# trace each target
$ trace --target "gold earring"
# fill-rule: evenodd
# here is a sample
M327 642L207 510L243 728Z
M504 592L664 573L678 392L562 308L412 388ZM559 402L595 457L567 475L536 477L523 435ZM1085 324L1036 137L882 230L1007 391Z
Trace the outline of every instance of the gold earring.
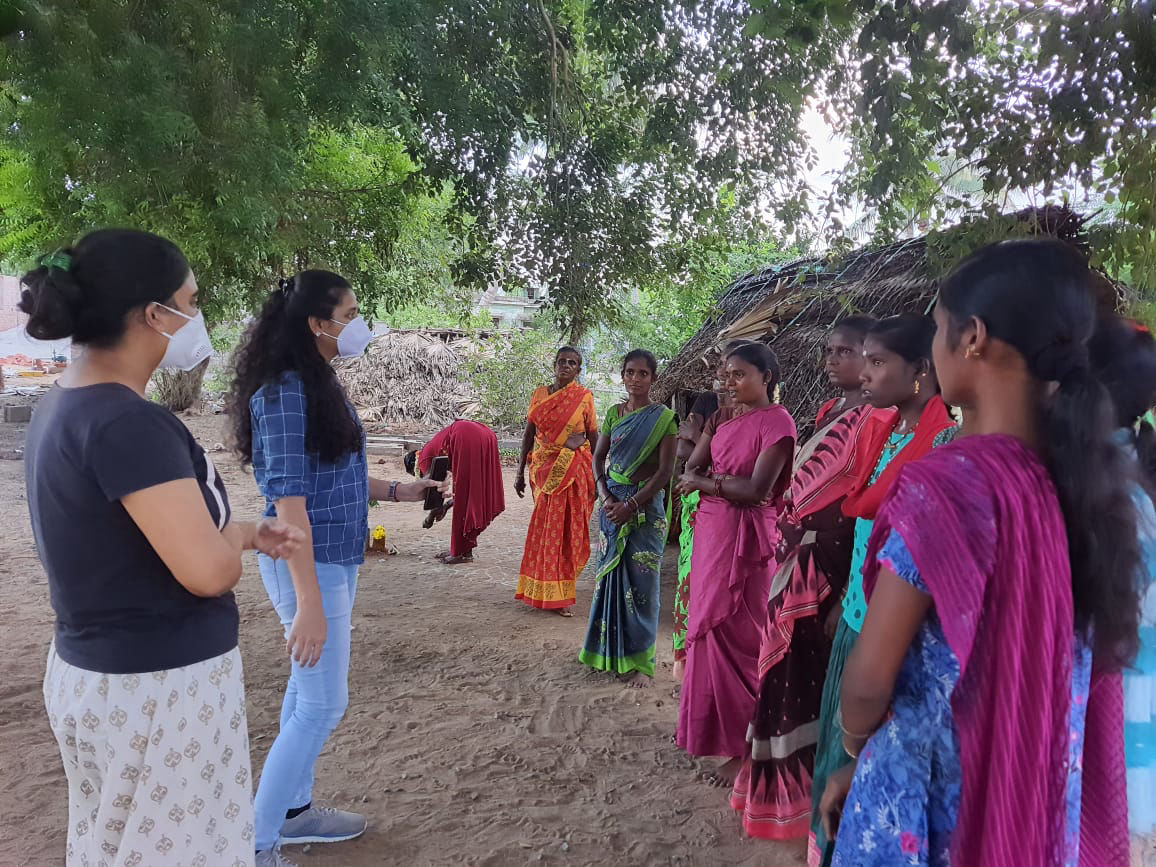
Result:
M916 378L914 385L913 393L917 396L920 392L920 381Z
M971 359L979 358L979 354L974 345L969 346L965 352L965 357Z

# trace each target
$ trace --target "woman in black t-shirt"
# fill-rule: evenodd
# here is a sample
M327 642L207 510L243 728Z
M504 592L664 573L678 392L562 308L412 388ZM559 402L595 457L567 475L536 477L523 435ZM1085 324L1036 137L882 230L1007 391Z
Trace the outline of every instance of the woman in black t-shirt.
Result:
M279 521L232 522L225 488L208 456L174 415L145 398L147 383L158 367L189 370L207 361L212 349L197 303L197 286L185 258L174 244L150 233L107 229L86 235L74 248L51 254L23 278L21 308L30 318L26 329L33 339L71 339L85 350L36 409L27 437L27 492L33 532L48 579L56 625L44 686L46 709L61 752L69 787L68 864L172 862L249 865L254 862L251 786L241 662L237 647L238 616L232 590L241 575L241 550L256 548L276 557L290 556L305 537Z

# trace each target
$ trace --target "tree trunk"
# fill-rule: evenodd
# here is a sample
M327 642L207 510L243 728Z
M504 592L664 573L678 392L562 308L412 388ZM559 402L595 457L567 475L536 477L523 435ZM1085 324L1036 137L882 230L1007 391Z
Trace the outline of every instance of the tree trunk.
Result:
M153 381L158 401L172 412L182 412L199 405L203 382L209 363L209 358L192 371L158 370L154 375Z

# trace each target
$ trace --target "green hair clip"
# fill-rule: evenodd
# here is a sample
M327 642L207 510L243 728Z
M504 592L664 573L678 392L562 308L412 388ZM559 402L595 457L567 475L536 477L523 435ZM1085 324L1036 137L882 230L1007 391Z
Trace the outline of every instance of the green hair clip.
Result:
M52 268L58 268L65 271L70 271L72 263L72 257L64 251L59 250L50 254L44 256L39 260L39 264L43 267Z

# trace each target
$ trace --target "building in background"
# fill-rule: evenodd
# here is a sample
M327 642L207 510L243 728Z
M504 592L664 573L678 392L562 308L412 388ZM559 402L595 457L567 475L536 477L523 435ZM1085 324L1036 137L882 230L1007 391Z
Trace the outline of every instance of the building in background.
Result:
M27 321L27 316L18 310L18 305L20 298L20 285L18 277L12 276L0 275L0 332L6 331L13 328L23 328Z
M501 329L516 329L528 327L543 305L544 297L538 297L535 293L517 289L509 292L499 288L489 288L478 300L476 309L483 311L490 317L493 327Z

